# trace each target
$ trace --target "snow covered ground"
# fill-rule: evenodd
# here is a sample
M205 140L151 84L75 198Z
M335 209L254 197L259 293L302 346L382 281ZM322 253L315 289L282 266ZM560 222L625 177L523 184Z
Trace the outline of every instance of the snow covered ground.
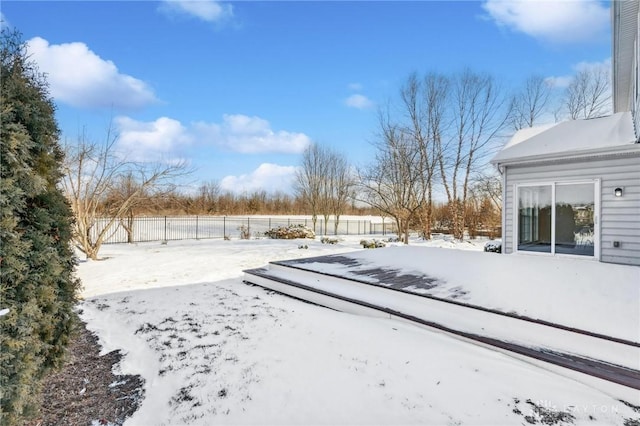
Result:
M145 400L128 423L132 425L219 424L516 424L549 421L579 424L620 424L640 419L640 413L607 393L498 352L461 342L445 335L390 320L353 316L309 304L242 283L242 270L262 266L271 261L360 250L357 236L335 245L323 245L319 241L215 240L104 246L101 254L106 260L80 263L79 270L86 300L80 306L89 329L98 333L104 352L120 349L126 354L119 367L122 374L141 374L145 382ZM482 286L510 279L482 266L499 258L517 258L487 253L469 253L441 248L433 251L451 266L453 276L440 278L481 280ZM568 277L558 273L555 281L544 288L570 307L577 297L559 290ZM439 240L414 244L481 251L483 242L466 243ZM596 295L602 306L618 303L622 293L602 291ZM627 274L614 273L611 285L630 286L614 280L638 278L639 268L630 268ZM387 257L403 249L392 247L362 252L362 256ZM595 275L585 288L600 288L601 275ZM536 270L536 276L554 277L553 270ZM575 260L552 259L559 265ZM640 397L628 403L640 406Z

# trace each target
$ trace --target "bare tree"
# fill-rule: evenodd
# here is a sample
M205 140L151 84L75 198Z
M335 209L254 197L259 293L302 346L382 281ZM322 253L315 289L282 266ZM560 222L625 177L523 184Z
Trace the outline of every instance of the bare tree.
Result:
M324 233L328 232L327 227L332 214L335 220L334 231L336 233L340 218L349 205L349 201L352 197L353 179L347 159L344 155L325 146L314 143L303 152L302 165L296 175L295 189L299 197L303 199L312 214L313 228L315 232L318 214L324 217Z
M63 188L69 200L76 219L74 225L74 243L90 259L97 260L98 253L105 238L117 228L113 226L132 213L133 208L143 195L171 189L175 178L189 173L184 162L160 163L142 163L128 162L117 155L115 147L117 139L109 127L105 143L90 142L84 133L79 136L76 144L66 144L65 149L66 156L64 169ZM119 193L121 198L114 203L108 203L109 199L115 193ZM109 216L102 221L98 220L105 215Z
M305 150L302 155L302 161L300 169L296 172L296 178L294 186L296 193L303 199L305 204L311 212L314 233L316 230L317 218L321 211L323 206L324 186L324 178L327 174L328 165L328 157L327 150L319 144L311 143Z
M439 158L440 172L449 206L454 238L463 239L465 227L464 214L472 173L487 154L489 146L504 126L510 114L505 97L499 89L491 76L466 70L455 78L452 86L451 111L453 122L450 138L446 143L441 144L441 154Z
M606 114L611 111L611 74L608 68L604 67L591 67L579 71L573 78L566 90L564 102L568 113L571 119L586 119L598 117Z
M501 211L502 207L502 178L494 171L490 172L478 172L473 178L472 183L472 187L475 193L480 196L489 200L498 211Z
M355 179L350 166L345 156L337 152L332 152L328 180L328 185L331 189L330 206L329 212L334 216L334 234L337 234L341 215L347 210L354 195L353 192L355 183Z
M422 235L428 240L431 236L431 229L433 202L433 179L437 169L440 153L440 145L446 112L446 102L449 83L446 77L435 73L429 73L421 81L414 72L408 78L401 91L401 97L404 111L409 124L406 127L406 131L412 138L419 155L420 185L416 185L416 190L423 191L415 197L424 201L417 218L422 228Z
M510 119L512 125L515 130L533 126L543 114L549 112L551 95L551 86L545 78L534 74L527 79L522 90L513 97L512 102L511 118Z
M486 232L486 236L493 238L499 234L498 230L501 224L502 196L502 181L500 177L497 173L479 173L473 178L469 193L469 198L466 211L469 232L471 237L475 237L481 230Z
M135 241L134 236L134 229L136 213L135 209L145 197L144 191L140 191L140 186L132 172L128 171L117 178L114 187L107 192L107 201L105 205L104 213L111 215L118 210L121 205L127 200L131 198L128 208L124 211L122 216L118 221L127 234L127 242L132 243Z
M216 202L219 196L221 191L219 183L216 181L209 181L201 184L198 190L198 197L200 208L203 213L211 213L215 212L216 208Z
M409 241L409 227L416 214L423 207L425 191L422 187L423 179L420 158L420 153L416 146L414 138L399 125L390 123L389 117L380 112L380 139L376 146L376 157L374 162L359 174L360 185L359 196L361 200L378 210L384 215L391 217L395 220L399 235L406 245Z

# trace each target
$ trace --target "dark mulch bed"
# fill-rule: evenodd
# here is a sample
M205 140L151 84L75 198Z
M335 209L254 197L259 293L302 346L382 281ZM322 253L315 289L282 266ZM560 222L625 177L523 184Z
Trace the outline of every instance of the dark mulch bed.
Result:
M74 333L68 349L68 357L63 367L49 374L44 380L41 411L36 419L30 421L29 426L60 425L89 425L93 424L112 425L120 425L136 411L143 397L143 383L139 375L115 375L111 368L121 360L122 356L117 350L101 356L97 337L86 329L86 324L81 322Z

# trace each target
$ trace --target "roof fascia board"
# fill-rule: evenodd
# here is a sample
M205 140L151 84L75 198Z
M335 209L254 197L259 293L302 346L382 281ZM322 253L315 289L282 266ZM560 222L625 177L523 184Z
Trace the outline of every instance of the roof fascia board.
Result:
M490 162L498 167L517 165L524 165L528 164L550 162L567 161L607 157L624 156L628 155L633 156L640 156L640 144L634 143L624 147L619 146L606 149L599 149L584 151L577 153L559 153L529 157L525 159L512 159L493 161Z

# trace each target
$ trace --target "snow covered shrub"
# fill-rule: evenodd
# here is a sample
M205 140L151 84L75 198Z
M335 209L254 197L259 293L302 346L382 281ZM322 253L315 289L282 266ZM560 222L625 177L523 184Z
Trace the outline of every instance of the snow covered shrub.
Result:
M244 240L249 240L250 238L250 231L247 225L242 225L237 228L240 232L240 238Z
M298 225L280 226L269 230L265 232L265 236L272 239L293 239L304 238L315 239L315 233L309 228L300 224Z
M337 244L339 241L340 240L336 237L326 237L326 236L321 238L321 243L324 244Z
M308 245L304 244L306 245L300 245L299 244L298 249L308 249Z
M484 251L487 252L501 253L501 241L497 241L494 240L487 242L484 247Z
M363 247L364 248L370 249L386 247L386 243L383 241L375 239L371 240L361 240L360 243Z

